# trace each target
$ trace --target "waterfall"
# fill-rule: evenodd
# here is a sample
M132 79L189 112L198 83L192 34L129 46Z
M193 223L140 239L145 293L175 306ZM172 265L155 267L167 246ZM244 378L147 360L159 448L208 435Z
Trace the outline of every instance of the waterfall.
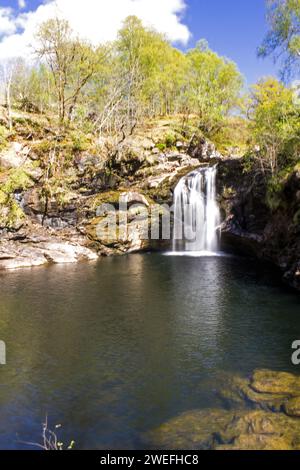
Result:
M182 178L175 189L174 198L174 221L173 244L173 251L212 252L217 252L219 248L219 236L220 214L219 208L216 199L216 182L217 166L197 170Z

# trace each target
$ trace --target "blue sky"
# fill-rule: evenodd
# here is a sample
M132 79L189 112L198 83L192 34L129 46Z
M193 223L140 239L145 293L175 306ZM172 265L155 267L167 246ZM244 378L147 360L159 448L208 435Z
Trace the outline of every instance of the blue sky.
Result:
M187 26L191 34L191 38L186 46L179 46L186 49L194 46L198 39L205 38L213 50L235 61L249 84L253 83L263 76L270 75L277 75L279 66L275 66L272 59L263 60L257 58L256 52L267 30L267 26L265 18L265 0L186 0L187 7L185 11L177 14L180 18L176 25L171 26L172 4L184 4L183 0L136 0L144 4L143 10L144 18L151 15L150 21L157 23L158 27L163 24L162 28L168 29L166 23L170 22L170 29L173 37L183 37L188 32L183 30L183 25ZM100 22L103 15L100 8L107 10L111 9L110 16L107 12L106 24L102 24L102 29L108 28L109 22L113 23L118 12L113 5L117 3L123 9L122 14L126 14L126 6L134 0L94 0L95 12ZM10 7L15 9L15 14L19 12L34 11L44 2L40 0L25 0L26 8L20 9L18 5L20 0L0 0L0 7ZM68 4L73 6L81 4L83 13L88 1L92 5L92 0L73 0ZM94 28L101 30L101 26L96 23ZM167 5L170 11L166 11ZM67 2L69 0L59 0Z
M219 53L228 57L236 62L249 83L256 82L260 77L268 75L273 75L278 73L278 66L275 66L272 59L258 59L256 52L267 30L267 26L265 18L265 0L189 0L185 18L185 22L189 27L193 35L192 44L196 40L203 37L208 40L210 47Z

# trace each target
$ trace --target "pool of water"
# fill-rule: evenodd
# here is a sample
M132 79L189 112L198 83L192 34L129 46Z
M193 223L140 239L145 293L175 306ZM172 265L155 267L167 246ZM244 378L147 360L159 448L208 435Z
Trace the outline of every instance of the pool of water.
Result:
M145 254L103 259L97 263L32 269L1 274L0 323L0 338L7 344L7 366L0 366L0 449L27 449L26 441L41 442L41 425L47 414L50 427L61 424L58 435L64 443L75 440L77 449L143 449L143 433L186 410L216 406L215 382L221 371L236 372L246 374L263 367L300 373L299 369L291 364L291 343L300 337L300 318L299 295L283 287L271 269L245 258L207 256L195 257L152 255Z

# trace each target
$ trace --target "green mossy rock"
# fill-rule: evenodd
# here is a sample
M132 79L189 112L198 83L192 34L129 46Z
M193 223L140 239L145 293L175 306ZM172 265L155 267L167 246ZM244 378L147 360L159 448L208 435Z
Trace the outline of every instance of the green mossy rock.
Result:
M288 373L265 370L257 370L250 379L228 374L221 374L219 395L226 405L226 409L216 409L196 410L184 413L147 434L148 443L154 448L165 449L184 449L243 450L300 450L300 408L299 377Z
M284 372L277 372L261 369L263 370L256 370L253 375L251 382L251 387L256 391L260 393L283 394L294 396L300 395L300 378L292 374Z
M237 376L233 376L225 379L219 392L221 399L230 405L234 404L243 405L247 403L264 410L276 411L280 411L283 405L289 396L284 393L261 393L254 390L251 385L248 379Z
M291 418L281 413L274 413L261 410L250 411L230 411L214 409L206 410L197 410L185 413L180 416L169 421L147 435L147 441L153 448L174 450L179 449L198 450L300 450L300 419Z
M233 417L233 412L217 409L208 409L206 410L196 410L185 413L165 423L158 428L146 435L146 440L153 448L174 450L178 449L195 450L195 449L206 450L213 448L216 443L215 435L225 432L226 427Z
M284 410L287 415L300 418L300 396L298 396L287 401L284 406Z

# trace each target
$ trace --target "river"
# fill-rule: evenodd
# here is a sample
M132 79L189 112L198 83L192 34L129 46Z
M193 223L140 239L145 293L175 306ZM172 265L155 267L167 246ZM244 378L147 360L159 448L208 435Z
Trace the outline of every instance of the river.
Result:
M291 363L291 343L300 336L299 295L285 288L272 269L245 258L225 256L212 257L165 256L161 254L136 255L103 259L96 263L30 269L1 274L0 325L0 339L7 343L7 366L0 366L0 449L28 449L27 441L41 442L42 423L47 415L50 427L61 424L57 431L61 440L67 444L74 439L76 449L143 449L143 433L184 411L196 408L211 408L218 404L214 386L221 371L236 372L246 375L258 367L299 372Z

